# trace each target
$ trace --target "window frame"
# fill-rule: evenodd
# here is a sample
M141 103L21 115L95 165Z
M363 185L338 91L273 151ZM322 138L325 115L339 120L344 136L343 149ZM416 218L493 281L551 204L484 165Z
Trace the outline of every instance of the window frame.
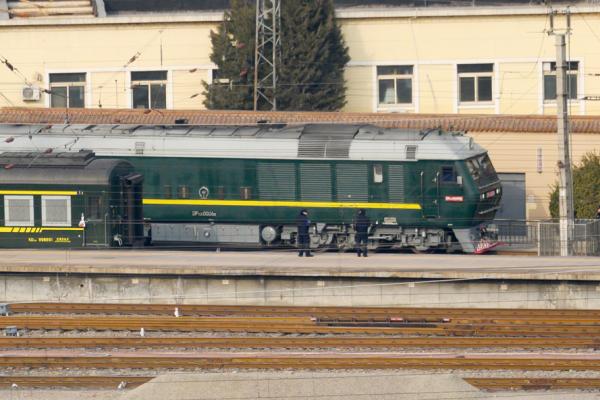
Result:
M457 171L455 167L451 165L442 165L439 167L440 179L440 183L443 185L457 185L458 183L458 175ZM452 175L454 179L451 181L446 181L443 179L444 175L443 170L445 169L451 169L452 171Z
M4 205L4 220L5 226L29 226L27 227L35 226L34 200L34 196L30 195L5 195L3 199ZM10 209L8 205L10 199L19 200L29 200L30 219L27 223L23 223L23 221L19 221L15 222L10 221Z
M557 92L556 77L556 63L553 61L543 61L541 71L541 94L543 103L546 104L555 105L557 101L557 98L549 99L546 98L545 81L546 76L551 76L555 77L555 93ZM581 62L578 60L573 60L568 62L567 63L567 79L568 81L570 76L575 76L576 85L575 86L575 97L571 98L571 94L569 91L567 98L568 102L578 102L580 93L579 87L580 83L580 70ZM577 65L577 69L572 69L571 66L573 64ZM546 70L546 65L548 65L550 69ZM554 69L552 69L552 64L554 64ZM567 86L567 90L569 90L569 86Z
M396 64L392 65L379 65L375 66L376 94L376 100L377 108L381 110L403 108L414 108L415 104L415 65L409 64ZM394 98L394 103L382 103L380 100L380 82L383 80L392 80L394 84L393 88ZM410 102L399 102L398 95L398 80L406 80L410 82L411 88L410 96L411 100ZM382 67L411 68L411 73L393 73L379 74L379 68Z
M142 70L130 71L129 76L131 93L130 98L130 104L132 109L154 109L163 110L169 108L169 96L168 92L169 88L169 71L158 69L156 70ZM164 107L153 107L152 85L160 84L164 86ZM135 108L135 87L146 87L147 95L147 107L141 108ZM138 73L145 73L143 72L150 73L154 72L159 73L164 73L165 75L164 79L134 79L133 76Z
M41 210L42 226L68 227L72 226L72 211L71 196L54 196L56 195L47 196L43 195L41 198ZM67 200L67 220L65 223L55 222L47 222L47 212L46 201L48 200Z
M457 102L458 106L479 106L483 105L488 106L493 106L495 103L494 95L495 87L495 63L486 62L482 63L476 63L456 64ZM474 82L473 90L474 100L472 101L466 101L461 99L461 78L473 78ZM479 100L479 78L483 77L490 78L491 88L491 95L489 100ZM478 64L485 65L492 65L492 71L470 72L459 72L460 66L474 65Z
M64 108L62 107L54 107L52 104L52 97L55 96L52 92L57 88L65 88L66 92L65 98L66 104L66 108L86 108L87 103L86 102L88 94L87 91L87 87L89 79L87 72L53 72L48 74L48 88L50 92L48 104L48 108ZM77 106L72 106L70 99L70 92L72 87L76 87L81 88L83 94L82 105L81 107ZM83 81L57 82L52 82L52 75L83 75L84 79Z

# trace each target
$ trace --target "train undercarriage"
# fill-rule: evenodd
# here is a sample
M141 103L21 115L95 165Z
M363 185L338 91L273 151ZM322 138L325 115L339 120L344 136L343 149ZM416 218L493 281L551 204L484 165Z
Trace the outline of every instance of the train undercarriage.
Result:
M148 232L149 242L155 245L181 244L196 245L239 245L263 248L296 247L297 230L295 225L264 225L207 223L203 224L161 223L152 223ZM410 249L417 253L424 253L442 250L450 253L458 251L469 253L482 253L494 247L497 243L495 234L480 226L466 229L447 229L416 227L403 227L395 225L375 225L369 232L368 248L372 250L391 249L389 250ZM355 249L355 231L351 225L317 223L310 229L310 248L315 249L332 249L342 251Z

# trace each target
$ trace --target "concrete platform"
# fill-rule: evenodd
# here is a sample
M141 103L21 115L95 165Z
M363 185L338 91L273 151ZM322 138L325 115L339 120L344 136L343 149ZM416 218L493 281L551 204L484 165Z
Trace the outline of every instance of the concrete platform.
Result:
M138 275L205 276L233 277L248 276L281 277L297 277L401 279L510 280L591 281L600 281L600 258L584 257L572 257L568 258L550 257L483 255L445 255L373 254L368 258L358 258L352 253L320 253L312 258L299 258L294 251L223 252L207 251L167 251L122 249L124 250L0 250L0 273L10 273Z

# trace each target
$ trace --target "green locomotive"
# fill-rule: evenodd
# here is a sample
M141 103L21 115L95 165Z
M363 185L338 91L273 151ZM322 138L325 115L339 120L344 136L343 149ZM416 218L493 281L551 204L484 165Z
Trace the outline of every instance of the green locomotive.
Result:
M295 219L300 209L309 208L312 222L311 243L312 247L347 248L354 246L352 221L357 209L365 209L373 224L369 238L372 247L411 248L420 251L442 249L481 252L493 245L493 238L487 238L484 225L493 219L501 197L501 185L485 150L461 133L432 130L422 132L383 128L367 125L326 125L205 126L63 125L46 126L16 125L0 125L0 151L32 151L36 149L93 150L97 157L129 162L136 173L143 175L143 220L137 219L138 225L145 224L145 243L199 245L229 243L268 247L294 244L296 237Z

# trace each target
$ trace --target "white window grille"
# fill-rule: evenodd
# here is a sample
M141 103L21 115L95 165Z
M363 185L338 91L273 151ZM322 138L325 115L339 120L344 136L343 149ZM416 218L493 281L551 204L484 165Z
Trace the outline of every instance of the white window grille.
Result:
M34 226L33 196L4 196L4 204L5 226Z
M71 198L68 196L42 196L42 226L71 226Z

